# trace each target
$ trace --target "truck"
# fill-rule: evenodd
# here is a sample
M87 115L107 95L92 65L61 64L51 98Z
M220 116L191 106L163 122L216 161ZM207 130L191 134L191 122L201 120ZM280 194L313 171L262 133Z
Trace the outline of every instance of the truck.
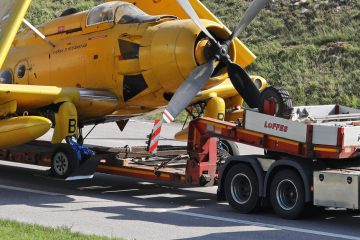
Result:
M149 156L145 147L108 148L99 146L89 147L96 153L92 160L82 164L68 145L54 146L46 142L36 141L14 148L0 151L0 159L50 167L50 172L55 176L69 180L81 179L89 169L102 173L175 183L179 185L204 186L218 185L217 197L218 201L227 201L231 207L242 213L249 213L259 210L263 206L270 205L276 214L285 219L297 219L304 216L313 207L332 207L359 210L360 206L360 110L340 105L296 106L285 114L278 114L279 106L273 101L265 101L260 112L258 109L245 109L242 117L233 123L209 118L199 118L190 122L187 147L160 146L155 156ZM239 155L236 143L250 145L264 149L264 155Z

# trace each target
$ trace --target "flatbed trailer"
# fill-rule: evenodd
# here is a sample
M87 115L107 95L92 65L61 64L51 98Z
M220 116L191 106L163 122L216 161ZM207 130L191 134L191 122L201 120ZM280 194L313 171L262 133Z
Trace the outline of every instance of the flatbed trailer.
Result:
M143 178L150 180L155 180L175 182L181 184L186 184L185 171L186 162L188 158L186 147L172 146L160 146L156 156L150 157L145 147L140 146L130 147L113 148L90 145L89 148L95 153L95 157L86 163L88 166L80 166L78 170L71 174L72 175L64 178L64 180L68 181L92 178L95 171L101 173L111 174L125 176ZM57 146L47 141L32 141L32 142L19 146L10 149L0 150L0 159L6 161L47 167L52 168L54 155L56 154ZM177 160L174 164L169 162ZM47 173L51 174L51 170Z
M237 122L228 122L205 118L194 119L189 125L188 143L187 147L178 147L166 146L160 147L157 156L149 156L145 147L106 148L95 146L90 147L96 154L92 165L96 167L98 172L175 183L183 185L201 186L218 185L218 200L227 200L231 206L243 213L249 213L259 209L262 205L270 203L277 214L284 218L293 219L301 217L310 205L359 209L360 201L360 110L336 105L295 107L291 115L291 120L251 110L246 110L243 118ZM1 159L52 167L54 146L44 142L34 142L29 144L15 148L1 151ZM223 149L218 142L226 143L233 153L238 152L233 142L264 148L265 155L236 155L225 158L219 156ZM75 174L74 179L80 174Z
M201 149L207 149L209 141L214 138L221 139L263 148L265 155L241 155L229 157L221 166L218 176L218 200L227 200L232 207L244 213L248 213L258 210L262 205L270 203L275 212L283 218L294 219L301 217L309 210L311 205L327 207L345 208L359 210L360 204L360 110L336 105L324 105L320 106L313 106L295 107L292 112L290 120L250 110L245 111L244 119L236 123L225 122L206 118L194 120L190 123L188 145L188 152L191 159L199 159L201 164ZM207 172L206 166L200 171ZM209 160L205 156L204 161Z

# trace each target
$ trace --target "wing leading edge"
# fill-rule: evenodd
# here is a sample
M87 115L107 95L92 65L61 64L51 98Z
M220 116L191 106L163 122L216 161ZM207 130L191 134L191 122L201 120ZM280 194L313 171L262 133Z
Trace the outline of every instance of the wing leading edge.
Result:
M0 70L3 63L8 53L14 39L19 28L26 13L31 2L31 0L16 0L18 1L10 0L1 0L0 7Z

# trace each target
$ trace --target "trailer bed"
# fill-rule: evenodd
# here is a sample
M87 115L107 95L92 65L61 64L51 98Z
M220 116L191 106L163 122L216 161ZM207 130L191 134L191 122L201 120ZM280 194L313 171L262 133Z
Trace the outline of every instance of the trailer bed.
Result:
M359 110L337 105L325 105L321 106L316 106L298 107L294 109L292 119L286 119L261 113L251 110L245 111L245 115L243 120L236 123L225 122L207 118L195 119L191 124L189 143L194 141L193 145L200 144L201 138L216 137L262 148L269 151L292 155L309 159L319 158L328 159L345 159L354 158L360 155L360 112Z
M188 147L160 146L156 155L150 157L145 147L134 147L110 148L98 146L88 146L95 152L98 163L97 172L126 176L130 176L145 179L175 182L181 184L189 184L199 186L216 184L218 177L218 173L222 163L219 159L218 148L218 139L230 141L259 147L271 152L299 157L305 161L310 161L314 159L324 159L343 160L360 157L360 110L334 105L327 105L323 106L316 106L298 107L294 109L292 119L286 119L261 113L251 110L245 110L244 119L234 123L216 120L208 118L200 118L192 121L189 126ZM10 161L45 166L50 166L54 146L48 142L40 141L35 141L24 145L0 151L1 159Z

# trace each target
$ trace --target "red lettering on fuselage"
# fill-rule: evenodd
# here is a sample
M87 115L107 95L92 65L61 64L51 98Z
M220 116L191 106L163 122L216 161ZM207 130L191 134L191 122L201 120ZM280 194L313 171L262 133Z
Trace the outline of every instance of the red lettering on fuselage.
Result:
M265 128L272 129L277 131L286 132L288 131L288 126L282 124L276 123L269 123L266 121L265 120L264 126Z

